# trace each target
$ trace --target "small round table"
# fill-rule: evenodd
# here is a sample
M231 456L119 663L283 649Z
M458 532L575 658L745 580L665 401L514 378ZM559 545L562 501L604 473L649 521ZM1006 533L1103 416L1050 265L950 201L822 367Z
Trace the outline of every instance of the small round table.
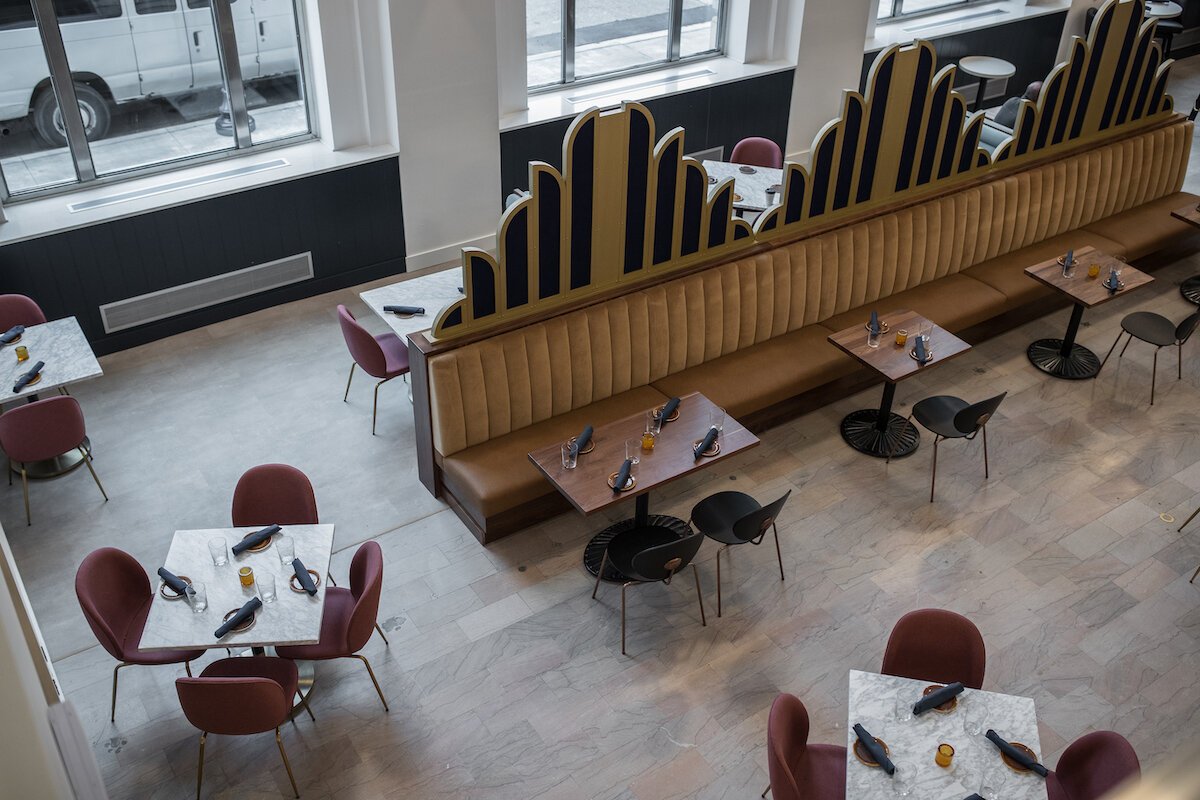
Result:
M1145 13L1147 17L1162 19L1172 19L1180 16L1183 10L1181 5L1171 0L1151 0L1145 3Z
M968 56L960 59L958 63L959 67L964 73L979 78L978 87L973 109L977 111L981 108L988 80L1009 78L1016 74L1016 66L1003 59L990 56Z

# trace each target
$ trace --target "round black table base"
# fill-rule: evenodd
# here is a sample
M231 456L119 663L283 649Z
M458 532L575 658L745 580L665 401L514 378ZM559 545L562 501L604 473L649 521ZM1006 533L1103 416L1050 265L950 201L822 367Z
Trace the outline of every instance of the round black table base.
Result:
M920 442L920 435L915 425L899 415L889 412L888 422L885 430L879 430L876 424L880 412L875 409L864 409L850 413L842 420L840 428L843 439L852 447L862 453L881 458L899 458L907 456L916 451Z
M1180 293L1185 299L1194 304L1200 305L1200 275L1196 275L1183 281L1180 287Z
M1078 344L1072 344L1069 356L1065 357L1061 354L1063 339L1042 339L1034 342L1028 347L1027 354L1032 364L1042 371L1055 377L1070 380L1081 380L1093 378L1098 374L1101 364L1100 359L1090 350Z
M604 553L610 541L618 534L636 527L635 518L628 518L615 523L595 535L589 542L585 549L583 559L584 566L591 575L596 575L599 570ZM649 524L645 527L664 529L673 533L680 539L692 534L692 530L686 521L672 516L650 514L647 519ZM629 579L610 564L606 566L602 580L612 583L623 583Z

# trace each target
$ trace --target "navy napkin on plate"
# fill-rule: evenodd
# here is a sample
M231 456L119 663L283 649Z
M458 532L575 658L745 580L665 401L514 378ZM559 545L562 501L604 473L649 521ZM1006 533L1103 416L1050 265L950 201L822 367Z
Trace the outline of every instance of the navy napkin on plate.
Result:
M253 597L242 606L235 615L231 617L226 621L214 632L214 636L219 639L228 634L230 630L239 625L247 619L252 617L254 614L262 605L261 599L257 597Z
M279 525L271 525L256 532L248 536L236 544L231 548L234 555L238 555L248 549L258 545L280 531L281 529Z
M587 425L576 438L572 447L577 456L581 450L586 448L592 437L593 433L593 426Z
M680 403L680 397L673 397L665 404L659 416L661 424L665 425L678 407Z
M396 314L419 315L423 315L425 311L424 307L401 305L387 305L383 306L384 311Z
M947 702L962 692L965 687L960 681L945 686L921 698L913 707L913 714L918 715Z
M172 589L176 594L181 595L194 593L194 591L187 583L164 567L160 567L157 571L157 573L166 585Z
M622 490L628 481L632 467L632 459L625 459L618 472L613 489L615 493Z
M1117 291L1120 285L1119 277L1115 268L1112 268L1107 279L1106 280L1104 285L1111 292Z
M298 581L304 590L311 596L316 594L317 588L315 583L300 558L295 558L292 563L293 568L297 577Z
M872 334L878 335L881 331L881 329L877 311L872 310L870 315L869 330Z
M712 445L715 441L719 433L717 427L711 427L699 445L697 445L694 451L694 459L698 460Z
M860 724L857 723L852 727L859 740L875 762L888 774L891 775L895 773L895 767L886 754L881 746L877 743L872 735Z
M1074 264L1074 260L1073 249L1069 249L1066 253L1064 259L1064 265L1069 267Z
M21 375L14 386L13 392L17 393L24 389L27 385L35 379L45 365L43 361L37 361L29 371Z
M928 359L928 355L925 346L923 336L917 335L914 345L914 355L919 364L924 364Z
M1026 754L1014 747L1007 741L990 728L986 734L987 738L1012 760L1043 777L1047 776L1048 772L1046 768L1035 760L1029 758Z
M25 329L23 325L16 325L11 328L2 335L0 335L0 344L7 344L22 335Z

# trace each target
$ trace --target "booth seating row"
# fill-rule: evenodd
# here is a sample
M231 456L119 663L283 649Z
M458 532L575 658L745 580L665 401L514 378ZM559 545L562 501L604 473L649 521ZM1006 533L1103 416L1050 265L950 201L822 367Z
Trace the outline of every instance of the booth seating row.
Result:
M1199 198L1182 191L1193 127L1180 116L1154 128L1043 163L1005 172L923 202L909 202L827 231L461 346L433 347L428 356L429 421L437 488L480 540L488 542L568 507L525 457L527 452L573 435L586 424L597 425L644 410L669 397L699 391L751 426L782 418L778 411L803 396L834 400L837 382L851 379L857 365L825 340L829 334L867 319L870 309L910 308L958 334L1032 304L1054 302L1048 289L1023 274L1025 267L1084 244L1135 260L1189 234L1192 229L1169 212Z

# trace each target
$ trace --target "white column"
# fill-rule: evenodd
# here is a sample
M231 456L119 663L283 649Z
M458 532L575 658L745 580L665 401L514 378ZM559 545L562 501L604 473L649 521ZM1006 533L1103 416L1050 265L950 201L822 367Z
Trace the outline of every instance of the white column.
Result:
M501 115L524 110L528 105L527 77L526 0L495 0L497 24L496 29L498 62L497 67L497 76L499 99L499 111Z

